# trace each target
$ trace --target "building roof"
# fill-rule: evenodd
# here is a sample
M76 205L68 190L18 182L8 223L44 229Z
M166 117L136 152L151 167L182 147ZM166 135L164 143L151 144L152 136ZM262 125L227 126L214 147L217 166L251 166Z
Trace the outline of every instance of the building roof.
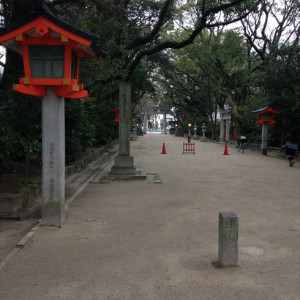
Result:
M9 34L17 30L41 17L45 18L48 21L66 31L83 39L90 41L89 49L86 49L87 45L84 45L82 50L92 57L98 59L107 56L107 53L101 50L99 44L101 41L99 37L90 34L84 31L78 29L64 22L55 16L55 15L46 4L43 0L32 0L34 11L33 13L16 22L11 24L5 28L0 29L0 43L9 48L15 51L19 52L15 42L13 39L8 40L4 40Z
M261 113L266 111L267 112L272 112L276 114L279 114L279 111L277 111L270 106L270 104L264 104L262 107L254 111L251 112L256 113Z

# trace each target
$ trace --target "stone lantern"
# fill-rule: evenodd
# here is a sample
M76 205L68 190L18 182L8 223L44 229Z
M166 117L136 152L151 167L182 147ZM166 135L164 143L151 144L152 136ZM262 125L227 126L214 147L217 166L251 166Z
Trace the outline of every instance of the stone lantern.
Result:
M201 125L202 132L202 136L200 140L202 142L206 142L207 140L206 135L205 137L206 130L207 132L207 127L205 123L203 123L202 127Z
M118 107L116 108L111 110L111 112L115 112L116 116L114 120L115 122L119 122L119 112L120 108Z
M194 131L193 140L198 140L199 138L198 134L197 136L197 131L198 127L197 124L194 124Z
M261 124L262 126L262 135L261 148L262 154L267 155L267 150L268 142L267 144L268 138L268 126L273 124L275 123L274 118L274 114L278 114L281 113L277 111L272 108L269 104L265 104L264 106L255 111L251 111L258 114L258 119L255 124Z
M70 98L80 98L88 96L88 92L83 90L83 86L79 81L79 61L82 56L87 56L99 60L106 54L95 44L101 40L97 37L77 29L63 22L55 16L43 1L35 1L36 11L24 19L5 28L0 30L0 43L4 46L22 55L24 68L24 77L19 79L19 84L14 84L13 88L16 92L41 97L47 94L47 87L51 86L55 88L55 95Z
M42 97L42 188L43 192L42 215L42 224L61 227L65 218L65 131L64 98L79 98L86 97L88 93L79 82L79 60L83 55L98 60L107 55L98 48L99 38L75 28L57 18L45 3L41 0L33 1L35 9L33 13L7 27L0 30L0 44L22 55L25 76L19 79L19 83L13 85L14 91L25 94Z

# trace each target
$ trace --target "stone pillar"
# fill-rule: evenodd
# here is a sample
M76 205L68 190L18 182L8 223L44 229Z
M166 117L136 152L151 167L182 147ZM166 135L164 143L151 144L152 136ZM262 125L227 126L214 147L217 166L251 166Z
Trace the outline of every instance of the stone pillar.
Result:
M147 133L148 121L147 110L145 110L144 115L143 126L144 128L143 133L146 134Z
M224 139L224 121L223 116L221 113L221 117L220 130L220 139L218 140L223 141Z
M268 141L268 124L264 123L262 125L262 133L261 148L262 154L267 155Z
M115 157L114 164L111 169L111 175L136 175L136 169L134 165L134 158L130 154L130 116L131 94L131 88L130 84L125 82L121 82L119 86L119 103L120 107L119 114L119 155Z
M231 212L219 212L219 240L218 259L218 263L220 267L233 266L237 266L238 262L238 218L236 214Z
M47 87L47 95L42 98L42 191L43 195L42 212L42 225L52 225L61 227L65 219L65 114L64 97L57 97L55 94L55 87Z
M228 142L230 138L230 117L231 116L227 115L226 122L226 130L225 141L226 141Z
M119 155L122 156L129 156L130 154L130 128L131 120L130 116L131 94L131 89L130 84L123 82L121 82L119 86L119 102L120 106L119 115Z
M165 123L167 123L166 118L166 110L164 110L163 115L164 128L163 133L166 134L167 133L167 129L166 131L167 128L167 124Z

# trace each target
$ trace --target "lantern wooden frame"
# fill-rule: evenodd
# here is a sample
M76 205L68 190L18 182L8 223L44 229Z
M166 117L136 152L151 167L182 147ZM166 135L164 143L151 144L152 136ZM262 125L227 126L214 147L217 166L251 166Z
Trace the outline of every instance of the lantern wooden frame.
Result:
M274 115L276 114L280 114L281 113L277 111L270 107L270 105L267 105L255 111L252 112L258 114L258 119L256 122L256 124L267 124L271 125L275 123L274 119Z
M119 112L120 108L118 107L116 108L111 110L111 112L115 112L116 114L116 116L114 120L115 122L119 122Z
M42 1L39 11L35 12L27 18L4 29L0 30L0 44L21 54L23 58L24 72L25 76L19 79L19 83L12 86L14 90L21 93L40 97L46 95L46 86L55 86L55 92L57 96L62 96L68 98L79 98L86 97L88 93L79 82L79 66L80 58L85 55L94 59L99 60L107 54L93 44L99 42L99 38L77 29L63 22L56 17ZM56 48L62 50L64 55L64 59L55 60L55 56L54 52L49 57L45 56L44 63L41 54ZM39 46L41 50L40 59L34 57L35 54L31 51ZM42 70L42 76L35 76L33 68L39 66ZM58 69L55 71L54 65L61 67L58 62L63 63L63 69ZM49 76L49 67L52 73ZM45 73L46 64L48 69Z

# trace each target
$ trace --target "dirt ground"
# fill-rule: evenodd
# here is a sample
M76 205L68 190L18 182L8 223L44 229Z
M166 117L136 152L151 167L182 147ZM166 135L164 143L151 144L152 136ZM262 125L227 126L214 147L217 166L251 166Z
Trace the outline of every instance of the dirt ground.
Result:
M31 219L27 219L27 220L18 221L12 220L0 220L0 262L5 259L5 258L16 245L29 231L32 228L37 224L38 220Z
M148 134L131 143L131 152L138 170L146 170L149 175L146 181L115 181L108 183L99 183L100 174L70 205L63 228L41 227L28 243L0 272L0 299L7 299L38 299L189 299L299 299L300 243L300 204L300 162L290 169L287 161L250 151L241 154L234 147L228 149L230 155L223 155L224 144L196 142L196 154L182 154L183 138L158 134ZM213 263L218 257L218 214L222 211L233 211L239 216L239 268L214 269ZM155 173L160 176L162 183L154 183ZM166 147L166 155L161 154L163 141Z
M30 219L20 221L18 220L0 220L0 262L4 259L15 246L18 241L21 240L28 231L37 224L38 220ZM22 187L24 187L24 177L23 166L21 163L12 165L0 174L0 193L8 193L17 194ZM41 182L41 168L40 164L36 161L34 161L30 169L30 176L28 176L27 181L30 183L34 183ZM2 204L0 200L0 211L3 211Z

